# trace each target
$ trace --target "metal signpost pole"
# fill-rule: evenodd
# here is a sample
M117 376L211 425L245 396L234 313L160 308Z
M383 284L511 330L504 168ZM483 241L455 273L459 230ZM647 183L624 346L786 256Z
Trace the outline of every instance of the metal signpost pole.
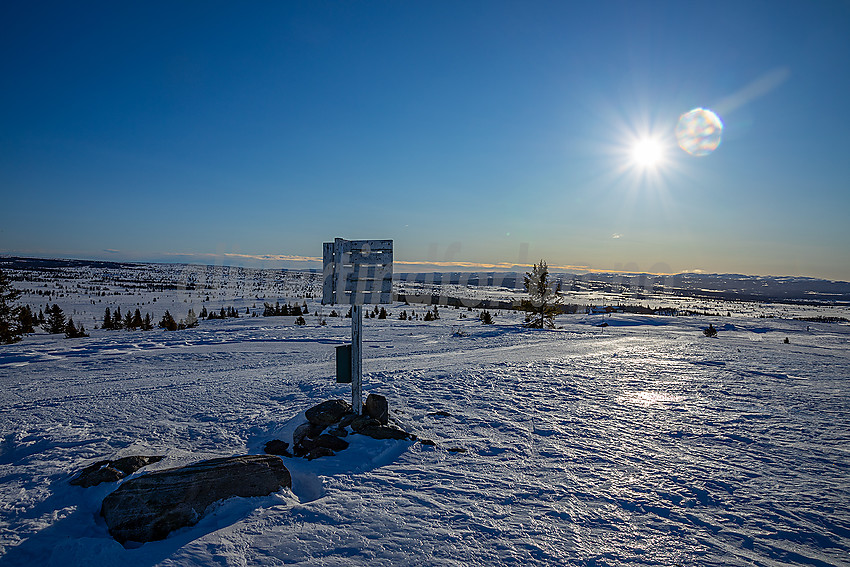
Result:
M354 413L358 415L362 413L362 305L355 304L351 306L352 321L351 325L352 347L351 360L352 384L352 408Z

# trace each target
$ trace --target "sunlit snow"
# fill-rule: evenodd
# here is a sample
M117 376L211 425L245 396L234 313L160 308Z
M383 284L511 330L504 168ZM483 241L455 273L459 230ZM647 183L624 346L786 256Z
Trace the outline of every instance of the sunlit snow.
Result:
M325 399L349 397L349 388L334 382L334 346L350 340L349 319L327 317L329 310L308 299L307 326L295 326L292 317L254 317L202 322L199 328L172 332L90 331L92 337L72 340L38 333L0 351L0 565L59 565L388 565L846 565L850 550L850 326L743 315L728 317L669 317L620 314L558 316L556 330L525 330L519 314L498 311L493 325L482 325L475 310L441 308L437 322L398 320L401 309L424 314L424 305L391 305L389 320L365 319L364 389L388 397L394 422L437 446L348 436L353 445L344 453L312 461L284 458L293 475L293 488L264 498L227 500L196 525L162 540L127 550L113 540L98 515L100 502L115 484L84 489L67 484L77 471L96 460L132 454L164 453L168 458L139 472L176 466L214 456L262 452L265 441L289 436L307 408ZM182 317L193 301L181 302L186 292L156 290L132 297L133 303L168 304ZM254 290L205 305L263 306ZM105 304L75 300L77 312L98 317ZM701 331L711 321L720 333L707 339ZM315 311L322 309L328 324L320 327ZM308 290L292 284L289 298Z

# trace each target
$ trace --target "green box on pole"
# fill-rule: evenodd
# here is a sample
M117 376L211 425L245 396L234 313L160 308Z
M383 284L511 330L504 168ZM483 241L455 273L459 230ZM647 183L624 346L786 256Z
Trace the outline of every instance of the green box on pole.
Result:
M352 363L351 365L352 348L351 344L342 345L336 346L336 383L352 383Z

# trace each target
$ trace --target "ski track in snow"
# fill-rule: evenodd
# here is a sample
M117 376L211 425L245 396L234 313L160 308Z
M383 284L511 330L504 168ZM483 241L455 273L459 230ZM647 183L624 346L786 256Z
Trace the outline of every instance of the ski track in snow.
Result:
M850 565L850 327L738 318L715 339L701 337L706 319L614 315L605 330L595 327L600 317L564 315L555 331L523 330L514 315L500 315L495 326L454 319L456 311L445 309L442 321L365 321L364 388L387 395L395 422L438 446L356 439L348 452L312 462L284 459L293 474L294 489L263 498L227 500L197 525L135 549L125 549L112 540L98 515L100 502L115 484L82 489L67 484L76 471L96 460L130 454L166 454L168 458L136 474L220 455L261 452L265 442L292 430L301 411L328 398L350 399L348 387L334 383L334 346L349 341L348 320L329 320L329 326L294 327L291 317L204 321L198 329L174 332L92 332L93 337L71 341L38 334L0 350L0 565L471 565Z

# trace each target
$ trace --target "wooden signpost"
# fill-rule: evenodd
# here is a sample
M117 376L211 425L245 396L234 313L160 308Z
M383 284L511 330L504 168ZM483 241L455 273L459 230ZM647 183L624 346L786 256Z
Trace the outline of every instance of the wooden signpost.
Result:
M352 385L352 410L358 414L362 413L362 305L367 304L392 303L392 263L393 259L392 240L360 240L352 241L336 238L333 243L323 243L323 289L322 304L351 304L352 338L350 357L350 381ZM349 367L338 359L338 381L346 382L345 376L340 379L340 369ZM337 349L337 356L349 356L345 349Z

